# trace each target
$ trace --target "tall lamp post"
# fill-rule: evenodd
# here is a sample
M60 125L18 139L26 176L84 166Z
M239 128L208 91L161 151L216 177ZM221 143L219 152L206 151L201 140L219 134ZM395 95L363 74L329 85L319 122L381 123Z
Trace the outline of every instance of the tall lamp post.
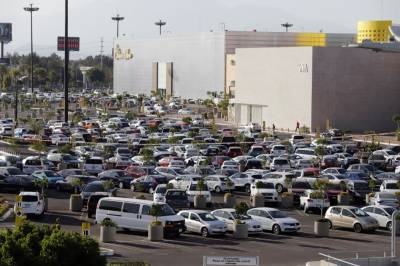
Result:
M162 27L166 25L166 22L165 22L160 19L159 21L155 22L155 25L159 27L159 33L161 37L162 31Z
M65 58L64 63L64 119L67 124L68 122L69 100L68 92L69 80L69 47L68 26L68 0L65 0L65 26L64 47L64 54Z
M120 17L118 13L117 16L110 18L113 20L117 22L117 39L119 36L119 22L125 19L123 18L125 17Z
M294 25L292 24L291 24L287 22L283 24L280 25L285 28L286 28L286 32L288 32L288 29Z
M31 91L33 94L33 22L32 24L33 18L33 12L37 11L40 9L37 7L33 7L33 3L32 5L31 3L29 7L24 7L24 10L30 12L30 23L31 41L31 62L30 75L30 79Z

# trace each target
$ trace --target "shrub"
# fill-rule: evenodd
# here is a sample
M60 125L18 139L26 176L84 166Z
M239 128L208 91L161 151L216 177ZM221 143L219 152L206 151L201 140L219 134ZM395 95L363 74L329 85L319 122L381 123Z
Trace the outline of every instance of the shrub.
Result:
M109 219L104 219L100 224L101 226L108 227L117 227L116 223Z
M246 214L249 208L249 207L246 202L241 202L235 206L235 210L237 214L242 215Z

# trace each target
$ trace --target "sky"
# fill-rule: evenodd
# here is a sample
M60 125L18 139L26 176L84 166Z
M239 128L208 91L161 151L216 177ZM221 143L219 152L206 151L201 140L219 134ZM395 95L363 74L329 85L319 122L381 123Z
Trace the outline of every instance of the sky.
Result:
M289 31L304 32L315 32L321 30L332 33L356 33L357 21L387 19L399 23L400 19L397 15L400 8L400 0L69 0L69 35L81 37L81 52L72 52L71 58L100 54L101 38L103 38L104 54L111 54L111 50L113 39L116 35L116 23L110 19L118 13L126 19L120 23L120 38L158 38L158 29L153 23L161 18L168 24L163 28L163 34L182 34L195 32L218 31L223 29L234 30L283 31L281 24L288 21L294 25ZM64 0L0 0L0 22L9 22L13 24L13 41L5 46L5 52L28 54L30 50L30 17L28 12L24 11L23 7L31 3L40 8L33 16L34 50L41 55L48 55L56 51L56 37L64 35Z

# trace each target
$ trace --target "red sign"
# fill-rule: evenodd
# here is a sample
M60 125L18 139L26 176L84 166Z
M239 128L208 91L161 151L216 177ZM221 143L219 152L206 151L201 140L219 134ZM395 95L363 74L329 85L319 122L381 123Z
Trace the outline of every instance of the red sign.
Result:
M68 47L70 51L79 51L80 45L80 38L78 37L68 37ZM63 51L65 50L64 43L64 37L58 37L57 43L57 47L58 51Z

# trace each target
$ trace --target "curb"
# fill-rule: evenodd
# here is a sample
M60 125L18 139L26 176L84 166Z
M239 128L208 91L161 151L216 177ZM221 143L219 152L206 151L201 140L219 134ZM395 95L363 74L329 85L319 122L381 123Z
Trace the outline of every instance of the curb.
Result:
M1 217L0 218L0 222L3 222L7 220L13 213L13 208L9 208L7 212Z
M100 247L100 256L106 256L104 257L114 256L114 251L113 249L103 248L105 247Z

